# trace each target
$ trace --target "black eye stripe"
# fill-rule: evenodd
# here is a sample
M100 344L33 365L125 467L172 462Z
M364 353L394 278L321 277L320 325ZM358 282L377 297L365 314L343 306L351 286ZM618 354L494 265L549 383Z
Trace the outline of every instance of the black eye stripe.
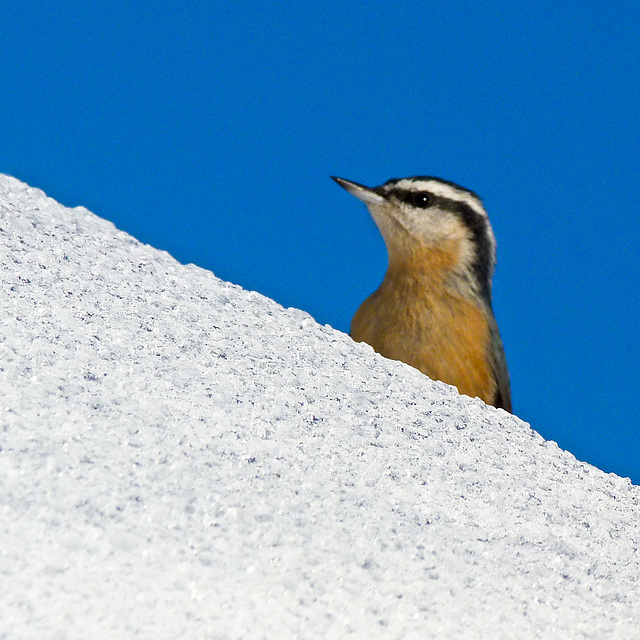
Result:
M434 196L428 192L424 191L393 190L391 193L395 198L412 206L418 208L429 208L434 202Z

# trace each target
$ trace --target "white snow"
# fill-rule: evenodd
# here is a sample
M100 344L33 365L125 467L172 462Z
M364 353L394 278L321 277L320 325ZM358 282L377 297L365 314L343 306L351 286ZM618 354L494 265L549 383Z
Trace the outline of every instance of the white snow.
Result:
M402 364L385 360L338 331L317 325L309 315L217 279L214 275L142 244L82 208L68 209L15 179L0 176L0 241L2 296L0 322L0 638L372 638L634 638L640 633L640 488L576 460L515 417L468 398Z

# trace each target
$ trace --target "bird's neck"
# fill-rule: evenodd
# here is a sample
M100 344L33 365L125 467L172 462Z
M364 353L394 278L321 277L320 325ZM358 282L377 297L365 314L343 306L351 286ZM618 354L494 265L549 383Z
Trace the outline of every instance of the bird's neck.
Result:
M441 287L450 279L460 262L460 251L457 243L452 242L436 246L419 245L395 247L388 247L389 262L385 280L396 285L400 284L406 286L412 283L418 286L435 287Z

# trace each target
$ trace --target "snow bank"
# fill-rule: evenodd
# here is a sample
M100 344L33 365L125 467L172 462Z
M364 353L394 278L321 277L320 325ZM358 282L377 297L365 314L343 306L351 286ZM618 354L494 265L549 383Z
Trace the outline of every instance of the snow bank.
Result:
M165 253L143 245L82 208L68 209L12 178L0 176L0 240L2 296L0 315L0 637L5 638L365 638L631 638L640 630L640 489L580 462L516 418L468 398L402 364L388 361L303 313L221 281L199 267L181 265Z

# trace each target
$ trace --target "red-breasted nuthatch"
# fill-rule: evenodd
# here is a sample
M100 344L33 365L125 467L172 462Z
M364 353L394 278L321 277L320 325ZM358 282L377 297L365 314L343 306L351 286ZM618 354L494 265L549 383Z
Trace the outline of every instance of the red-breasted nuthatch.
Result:
M474 193L448 181L426 176L392 179L378 187L372 188L337 177L333 178L337 183L366 204L385 241L388 254L388 268L381 286L362 303L353 318L350 333L354 340L366 342L385 357L402 361L418 369L430 377L456 386L462 394L479 397L487 403L511 412L511 397L509 375L503 346L492 309L491 286L496 257L496 242L487 214L479 197Z

